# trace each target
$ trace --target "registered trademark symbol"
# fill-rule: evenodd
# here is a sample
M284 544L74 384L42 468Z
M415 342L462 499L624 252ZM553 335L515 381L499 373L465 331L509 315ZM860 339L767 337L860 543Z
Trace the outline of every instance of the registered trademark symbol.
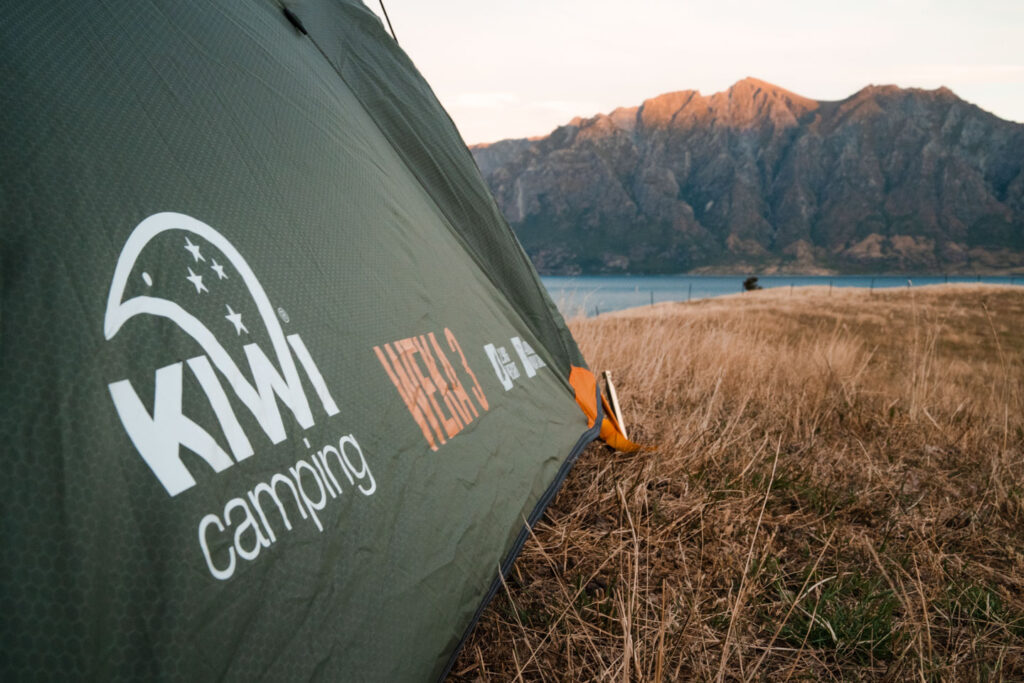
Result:
M277 307L277 313L279 317L284 323L288 323L290 320L289 315L283 307Z

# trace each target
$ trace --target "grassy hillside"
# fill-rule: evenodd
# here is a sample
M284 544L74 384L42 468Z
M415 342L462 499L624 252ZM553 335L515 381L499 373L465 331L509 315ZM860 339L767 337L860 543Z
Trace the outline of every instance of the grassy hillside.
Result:
M632 437L652 446L637 455L622 455L594 445L581 458L456 663L451 680L759 680L814 679L985 680L1024 677L1024 289L981 285L949 285L896 291L805 289L764 291L686 304L666 304L573 322L573 330L593 368L612 370Z

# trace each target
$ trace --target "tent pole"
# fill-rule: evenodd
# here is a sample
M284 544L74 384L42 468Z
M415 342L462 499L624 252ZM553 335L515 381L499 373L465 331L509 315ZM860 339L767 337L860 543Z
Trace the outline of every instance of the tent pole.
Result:
M395 34L394 30L387 12L383 2L383 0L379 0L379 3L394 41L398 44L397 38Z

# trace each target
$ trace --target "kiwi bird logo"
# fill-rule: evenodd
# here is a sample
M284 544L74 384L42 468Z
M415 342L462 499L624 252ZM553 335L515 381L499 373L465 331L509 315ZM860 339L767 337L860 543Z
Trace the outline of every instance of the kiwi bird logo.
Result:
M315 421L297 368L296 359L329 417L339 412L320 372L298 334L285 335L265 290L245 259L230 241L210 226L185 214L166 212L152 215L141 222L127 239L115 267L104 317L104 336L109 342L130 322L150 316L169 320L199 345L203 354L156 369L153 409L150 413L127 378L107 385L122 424L141 456L172 497L194 485L196 480L180 458L179 446L195 452L217 473L254 454L253 446L238 420L220 378L226 380L229 389L248 410L273 444L282 442L287 436L278 401L285 404L302 430L311 427ZM195 295L194 308L211 309L211 300L223 295L228 281L238 277L252 301L233 303L222 299L214 306L223 312L208 325L175 299L148 295L160 286L146 269L139 274L147 293L126 297L127 290L139 288L131 276L143 267L140 258L148 244L166 232L181 235L181 264L162 256L161 272L184 278ZM224 449L211 433L182 413L183 367L186 363L198 381L219 423L228 447ZM250 326L260 322L269 340L276 365L250 336ZM240 343L249 367L248 378L221 341L223 337L231 344ZM259 320L243 320L243 312L254 308Z

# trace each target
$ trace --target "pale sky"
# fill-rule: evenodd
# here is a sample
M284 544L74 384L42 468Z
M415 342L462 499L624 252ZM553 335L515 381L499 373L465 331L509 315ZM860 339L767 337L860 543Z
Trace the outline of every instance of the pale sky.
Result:
M634 0L630 2L602 0L383 0L399 42L425 76L469 144L506 138L544 135L575 116L590 116L667 92L692 88L710 95L749 75L817 100L841 100L868 84L891 84L932 89L944 84L963 98L1003 118L1024 123L1024 0L863 0L840 2L813 0L758 2L750 0ZM379 0L363 0L368 7L380 14Z

